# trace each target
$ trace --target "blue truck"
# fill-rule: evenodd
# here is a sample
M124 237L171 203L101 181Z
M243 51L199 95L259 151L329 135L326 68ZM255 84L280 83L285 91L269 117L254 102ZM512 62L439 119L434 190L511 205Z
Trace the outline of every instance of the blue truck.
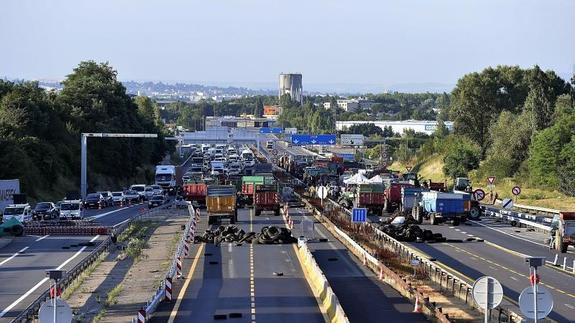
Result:
M472 209L472 202L469 194L439 192L435 191L430 191L428 192L422 192L418 198L418 203L412 208L412 216L418 223L422 223L424 218L430 221L431 225L435 225L444 222L451 221L455 227L462 222L466 221L469 216Z
M421 198L420 197L423 192L428 192L429 189L421 187L411 187L405 186L401 188L401 198L400 211L404 214L411 214L414 207Z

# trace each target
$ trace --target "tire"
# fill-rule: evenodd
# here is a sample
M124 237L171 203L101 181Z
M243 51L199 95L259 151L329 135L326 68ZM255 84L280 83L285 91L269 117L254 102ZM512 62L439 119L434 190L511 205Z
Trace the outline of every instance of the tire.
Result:
M391 213L390 203L389 203L388 199L384 199L383 211L384 210L386 211L384 212Z
M469 212L469 218L472 220L479 220L481 213L480 209L477 207L472 207Z
M274 210L274 214L275 216L279 216L280 214L280 208L278 208Z
M430 218L430 224L432 225L436 225L438 224L437 217L436 219L435 213L431 213Z
M212 225L217 223L217 221L216 217L212 216L208 216L208 225Z
M562 253L566 253L568 248L568 243L561 243L560 248L560 252Z
M233 212L235 213L230 217L230 224L235 224L237 221L237 212Z
M423 222L422 210L421 209L419 206L414 206L412 210L414 220L419 224L422 224Z
M11 229L11 233L15 236L22 236L24 232L24 227L20 225L13 225Z
M460 224L460 219L456 219L458 218L454 219L453 220L453 226L459 226Z
M254 213L256 217L261 215L262 210L254 208Z

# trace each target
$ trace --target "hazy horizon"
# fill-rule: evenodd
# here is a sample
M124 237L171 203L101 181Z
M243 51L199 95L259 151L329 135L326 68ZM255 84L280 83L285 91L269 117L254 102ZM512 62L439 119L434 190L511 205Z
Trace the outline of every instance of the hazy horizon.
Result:
M224 1L186 1L142 2L133 0L88 2L65 0L47 2L7 0L0 3L4 16L0 23L0 40L8 49L0 52L0 77L23 79L63 79L82 60L108 61L118 72L119 80L175 82L237 86L241 84L262 85L274 89L280 72L299 72L303 74L304 90L330 91L329 86L367 92L374 90L387 91L396 86L425 86L452 87L462 75L496 65L518 65L525 68L538 64L543 70L552 69L566 79L572 73L575 60L575 42L571 41L575 27L575 1L561 0L546 1L522 0L497 1L413 0L399 2L379 1L296 0L282 6L264 0Z

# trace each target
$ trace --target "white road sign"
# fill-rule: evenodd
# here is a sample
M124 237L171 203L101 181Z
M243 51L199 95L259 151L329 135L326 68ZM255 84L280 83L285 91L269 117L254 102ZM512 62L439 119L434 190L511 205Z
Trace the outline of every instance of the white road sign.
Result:
M514 204L512 199L506 198L507 199L503 199L501 204L503 209L512 209Z
M553 299L552 295L549 290L544 287L537 285L537 320L542 319L546 317L553 309ZM534 298L533 287L526 287L521 293L519 297L519 304L521 312L529 319L535 319Z
M69 305L62 299L58 298L56 301L56 323L70 323L72 320L72 311ZM49 300L41 305L38 316L40 323L54 323L54 311L53 300Z
M324 186L319 186L317 189L317 196L321 199L325 199L327 197L328 193L328 188Z
M340 141L341 145L345 145L360 146L364 144L364 136L361 134L343 134L341 135L340 136Z
M488 276L483 276L476 280L473 285L472 293L475 301L481 308L486 309L484 308L492 309L498 306L501 302L503 298L503 290L501 285L495 278Z

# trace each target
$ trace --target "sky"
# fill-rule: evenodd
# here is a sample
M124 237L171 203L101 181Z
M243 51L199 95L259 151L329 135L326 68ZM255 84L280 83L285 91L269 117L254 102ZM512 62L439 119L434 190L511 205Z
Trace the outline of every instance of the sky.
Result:
M286 1L268 0L97 0L1 0L0 8L0 78L44 79L61 80L82 60L108 61L117 71L121 80L180 82L226 85L276 86L279 72L298 72L303 74L304 89L316 87L383 89L399 84L454 84L464 74L500 64L528 67L538 64L544 69L552 69L565 78L572 73L575 62L575 0L290 0Z

